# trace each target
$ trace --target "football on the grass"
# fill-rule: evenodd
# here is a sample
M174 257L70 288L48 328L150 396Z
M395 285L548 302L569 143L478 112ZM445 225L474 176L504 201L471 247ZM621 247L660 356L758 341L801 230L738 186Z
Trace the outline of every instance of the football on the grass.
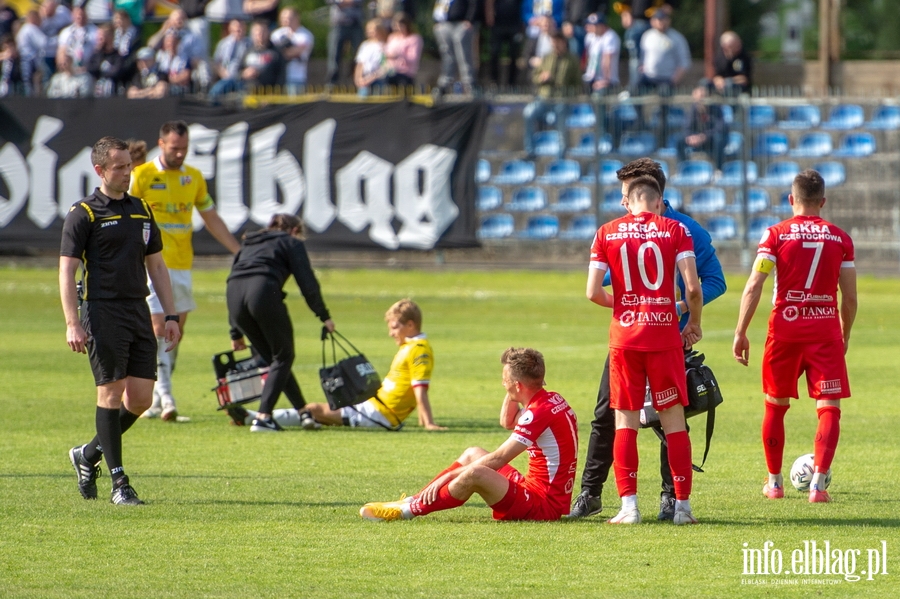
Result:
M809 491L809 489L814 472L814 454L806 454L797 458L791 467L790 476L790 480L793 486L799 491L804 492ZM823 490L827 489L831 482L832 478L832 472L830 468L826 474Z

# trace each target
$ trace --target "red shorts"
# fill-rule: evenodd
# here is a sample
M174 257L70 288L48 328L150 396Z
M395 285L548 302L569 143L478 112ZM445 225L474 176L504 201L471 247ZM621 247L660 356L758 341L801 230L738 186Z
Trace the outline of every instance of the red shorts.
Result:
M497 471L509 480L509 486L507 492L499 502L491 506L494 520L526 520L535 521L560 519L564 514L549 504L544 497L539 496L524 487L525 477L510 465L507 465Z
M612 348L609 353L610 365L610 405L613 409L638 411L644 407L646 385L649 380L653 405L658 412L676 405L688 406L683 349L679 348L657 352Z
M763 392L773 398L798 398L797 380L805 371L808 393L813 399L834 400L850 397L850 389L844 353L844 344L842 340L838 340L819 343L795 343L775 340L770 334L766 341L762 362Z

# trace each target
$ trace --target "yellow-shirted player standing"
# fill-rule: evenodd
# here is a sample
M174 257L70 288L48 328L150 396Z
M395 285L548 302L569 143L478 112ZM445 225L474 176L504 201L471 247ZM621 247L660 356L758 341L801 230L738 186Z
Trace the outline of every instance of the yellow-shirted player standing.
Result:
M203 176L199 170L183 163L189 146L188 125L182 121L169 121L161 127L158 143L161 153L157 158L134 169L132 176L130 194L143 199L150 205L162 234L163 246L162 256L169 270L174 295L179 327L183 336L187 313L197 308L193 298L191 270L194 256L192 241L193 228L192 223L193 208L197 209L211 235L234 255L241 246L217 213ZM177 421L177 410L171 390L171 377L176 356L164 351L165 344L160 341L164 334L166 319L175 319L165 315L151 284L148 300L154 331L159 344L157 380L154 390L152 405L142 417L158 417L171 422Z

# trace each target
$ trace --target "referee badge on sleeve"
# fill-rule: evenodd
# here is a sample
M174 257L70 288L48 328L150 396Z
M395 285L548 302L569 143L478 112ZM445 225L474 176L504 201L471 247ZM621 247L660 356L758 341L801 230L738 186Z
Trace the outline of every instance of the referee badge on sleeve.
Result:
M149 243L151 232L151 227L150 223L143 223L143 239L145 246Z

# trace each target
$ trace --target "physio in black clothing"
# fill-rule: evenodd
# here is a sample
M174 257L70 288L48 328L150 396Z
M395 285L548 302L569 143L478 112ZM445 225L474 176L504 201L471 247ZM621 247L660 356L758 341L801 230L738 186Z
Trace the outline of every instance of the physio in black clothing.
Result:
M282 429L270 416L280 394L283 390L294 408L309 419L311 425L316 424L303 410L305 403L301 390L291 370L295 355L292 323L284 299L283 285L289 276L293 275L309 307L323 323L327 331L334 331L335 327L323 300L304 245L301 239L303 231L302 221L298 217L287 214L276 214L272 219L268 228L248 234L244 237L240 251L235 255L231 273L228 278L226 295L231 329L232 349L246 349L245 336L269 366L269 372L263 389L258 413L251 426L251 432L274 432ZM232 415L236 424L244 421Z
M170 352L178 343L180 335L169 275L161 254L162 240L150 208L144 201L127 194L132 166L127 144L117 138L103 137L92 148L91 161L102 185L90 196L72 206L64 221L60 254L59 277L61 301L66 321L68 346L75 352L88 354L97 389L96 437L85 445L72 448L68 454L77 475L79 490L85 499L97 499L96 479L100 473L99 464L104 454L113 483L110 501L115 504L136 505L143 503L129 483L122 464L122 436L151 404L157 364L157 341L153 331L146 298L149 294L147 280L148 274L166 312L165 337ZM83 303L79 314L75 277L79 265L83 267Z

